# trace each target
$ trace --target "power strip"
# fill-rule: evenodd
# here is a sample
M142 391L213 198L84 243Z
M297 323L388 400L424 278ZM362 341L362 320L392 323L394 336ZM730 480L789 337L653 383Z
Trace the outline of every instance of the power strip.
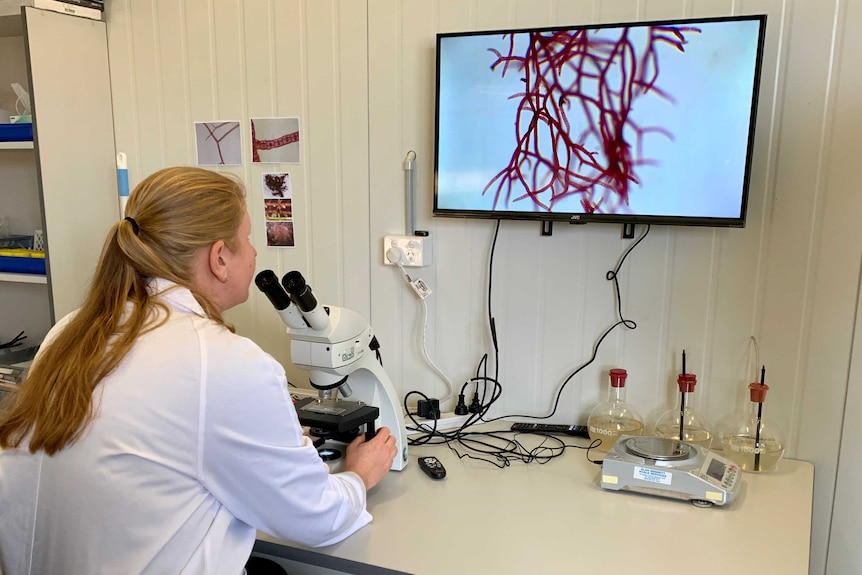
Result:
M444 412L436 421L436 431L443 431L459 428L474 414L456 415L451 412ZM405 416L405 421L407 428L407 436L424 433L429 433L432 428L434 430L435 420L414 417L416 424L409 416ZM422 426L423 430L416 430L419 424Z

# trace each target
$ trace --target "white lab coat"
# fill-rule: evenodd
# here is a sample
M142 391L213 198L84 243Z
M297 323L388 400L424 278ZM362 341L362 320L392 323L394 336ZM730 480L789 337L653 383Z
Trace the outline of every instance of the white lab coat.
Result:
M257 530L314 547L338 542L370 522L364 485L356 473L331 474L302 430L287 389L283 368L249 339L234 334L203 317L203 311L189 291L160 280L152 286L173 312L165 325L140 337L126 358L95 390L97 417L80 440L51 457L21 449L0 452L0 565L5 575L182 574L240 574L252 548ZM45 338L48 343L63 321Z

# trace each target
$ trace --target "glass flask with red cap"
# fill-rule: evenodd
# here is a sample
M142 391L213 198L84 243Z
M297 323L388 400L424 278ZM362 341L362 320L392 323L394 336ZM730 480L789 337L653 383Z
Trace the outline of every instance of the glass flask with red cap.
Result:
M709 449L711 445L713 436L710 425L695 407L693 393L698 380L694 373L680 373L677 380L679 392L675 407L664 412L655 423L654 435L664 438L679 440Z
M749 399L744 410L733 413L721 420L719 427L719 437L722 445L724 457L733 461L744 471L755 472L765 472L775 470L785 451L785 439L780 429L774 422L767 418L765 404L766 396L769 386L764 383L765 375L765 366L761 372L761 381L749 384Z
M621 435L642 435L644 428L643 419L634 407L626 402L626 385L627 373L625 369L617 368L610 370L607 400L597 405L592 411L588 419L588 431L591 441L602 440L596 448L606 452L611 449Z

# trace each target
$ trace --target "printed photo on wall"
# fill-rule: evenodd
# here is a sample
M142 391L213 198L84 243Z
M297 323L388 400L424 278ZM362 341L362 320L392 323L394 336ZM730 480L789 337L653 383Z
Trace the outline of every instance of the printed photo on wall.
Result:
M212 165L242 165L242 159L240 122L230 121L222 122L195 122L195 128L197 159L197 165L203 166Z
M292 213L292 195L290 177L289 173L284 172L280 173L262 173L262 188L264 203L264 217L266 228L267 247L294 247L294 225Z
M300 163L300 137L299 118L250 118L252 159L253 163Z

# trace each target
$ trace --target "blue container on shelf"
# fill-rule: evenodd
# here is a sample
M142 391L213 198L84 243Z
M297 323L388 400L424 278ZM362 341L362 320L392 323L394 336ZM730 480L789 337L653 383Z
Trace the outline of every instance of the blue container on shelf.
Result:
M0 256L0 272L13 273L36 274L44 275L46 272L46 264L44 258L17 257L13 256Z
M32 123L18 123L16 124L0 124L0 142L21 141L33 141L33 136Z

